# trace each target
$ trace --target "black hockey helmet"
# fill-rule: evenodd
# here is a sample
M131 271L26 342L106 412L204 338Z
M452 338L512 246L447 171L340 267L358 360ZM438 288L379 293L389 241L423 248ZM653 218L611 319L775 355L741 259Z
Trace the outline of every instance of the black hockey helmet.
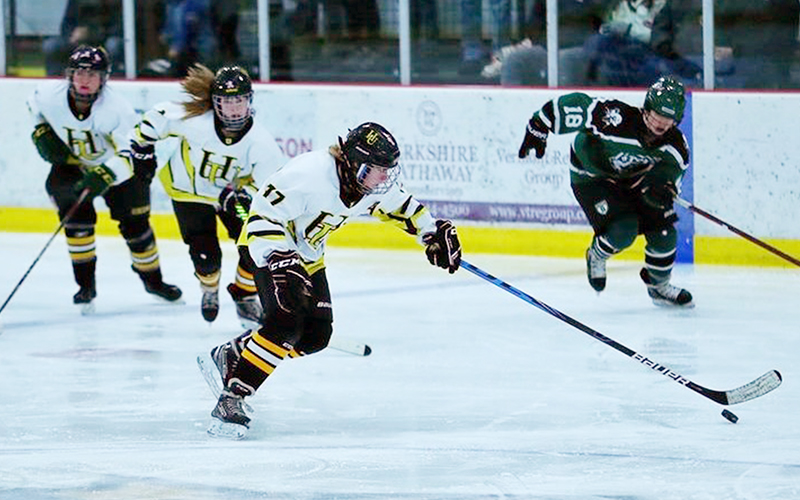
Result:
M251 78L246 70L238 66L226 66L219 69L216 73L212 84L211 93L215 113L226 129L237 130L242 128L252 115L252 102L253 94ZM246 105L246 109L232 114L224 108L223 104L228 102Z
M677 78L670 76L662 76L648 88L644 103L644 109L654 112L662 116L675 120L676 124L680 123L683 117L685 106L685 91L684 86Z
M388 130L379 124L371 122L366 122L349 131L344 141L339 137L340 146L353 176L350 181L356 183L356 187L363 193L381 194L386 192L396 180L399 175L398 161L400 153L396 140ZM387 169L388 179L370 190L362 183L372 167Z
M96 100L109 76L111 71L111 61L109 55L103 47L97 46L81 45L73 50L70 55L67 66L66 73L67 78L70 82L70 90L73 96L76 100L85 101L90 103ZM97 92L89 95L80 94L76 91L73 83L73 79L75 72L81 70L95 72L101 76L101 82Z

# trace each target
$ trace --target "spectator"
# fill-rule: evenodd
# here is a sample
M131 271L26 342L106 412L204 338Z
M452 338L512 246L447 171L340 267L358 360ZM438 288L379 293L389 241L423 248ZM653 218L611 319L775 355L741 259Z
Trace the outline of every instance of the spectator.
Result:
M667 66L662 73L670 73L680 76L683 80L684 84L698 86L702 84L702 69L700 65L702 60L702 22L701 5L699 0L668 0L654 19L650 41L650 46L657 55L664 60ZM718 63L717 70L724 69Z
M166 0L166 18L163 31L163 35L168 47L168 58L171 65L170 70L173 76L184 76L190 66L197 62L212 66L217 58L217 42L212 24L212 17L210 0Z
M467 76L479 74L484 66L491 61L490 53L500 53L502 47L510 44L510 0L490 0L492 13L491 22L491 52L487 51L483 43L482 31L483 25L482 4L481 0L461 0L461 61L459 69L460 74Z
M237 39L237 32L239 21L239 6L238 2L227 0L212 0L211 6L212 18L219 49L221 59L225 61L238 61L240 56L240 52Z
M666 0L622 0L609 11L599 32L587 40L585 50L589 58L588 76L589 82L617 86L646 86L657 78L660 72L658 57L649 46L654 19L663 6Z
M68 0L60 28L60 35L44 39L42 49L45 60L45 68L47 76L63 75L66 68L66 62L74 49L81 45L103 46L108 54L112 62L112 73L120 73L123 69L122 22L120 0Z
M600 28L608 0L559 0L558 5L559 85L586 85L588 82L586 77L588 64L584 49L586 40L596 34ZM546 12L545 0L534 0L524 22L526 39L511 48L507 47L501 50L499 61L502 85L546 85L547 77L546 28L545 30Z
M735 78L731 78L730 86L750 88L791 88L790 72L791 66L796 60L798 29L800 21L800 5L797 0L767 0L756 2L749 0L725 0L715 3L715 37L718 52L728 51L733 57Z

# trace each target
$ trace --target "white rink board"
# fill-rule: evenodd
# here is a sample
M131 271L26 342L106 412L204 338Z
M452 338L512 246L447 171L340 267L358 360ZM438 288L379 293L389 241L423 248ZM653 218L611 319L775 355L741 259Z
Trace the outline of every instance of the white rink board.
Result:
M289 157L333 144L347 129L367 120L381 122L395 134L402 148L403 183L422 200L444 202L438 213L455 219L469 215L467 203L482 205L485 213L499 221L559 223L565 218L572 224L579 211L569 187L569 145L573 135L550 137L546 158L518 160L517 151L530 113L564 91L536 89L372 86L257 84L255 102L257 117L275 136ZM792 222L798 210L797 193L800 177L797 160L792 157L793 124L800 101L799 94L715 93L698 92L692 95L693 128L694 201L701 207L721 215L742 229L760 237L800 238L800 228ZM49 167L39 158L29 138L33 127L24 102L38 79L0 79L0 110L6 119L0 126L9 147L0 148L0 174L5 180L0 187L0 206L50 207L43 186ZM161 100L182 100L178 82L112 82L138 110L145 110ZM518 206L550 208L557 216L551 220L541 213L506 218L494 211L507 208L496 204L509 204L510 210L524 210ZM588 93L635 103L643 100L643 91L608 91L600 89ZM705 221L697 221L698 235L725 235L727 230ZM155 183L153 210L170 212L166 197Z

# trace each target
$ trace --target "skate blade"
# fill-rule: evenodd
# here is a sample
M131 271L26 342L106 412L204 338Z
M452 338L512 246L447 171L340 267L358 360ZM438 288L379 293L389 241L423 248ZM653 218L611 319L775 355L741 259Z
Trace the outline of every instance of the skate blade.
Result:
M220 377L217 369L209 355L199 355L197 358L197 363L202 375L214 398L218 399L221 392L221 388Z
M216 365L208 354L198 355L196 359L198 366L205 381L215 400L219 399L222 390L221 383L221 376L216 366ZM243 402L243 406L248 413L254 414L255 410L247 402Z
M92 315L96 312L94 301L92 301L87 303L81 304L79 304L80 308L80 313L84 316Z
M227 422L224 422L214 419L208 428L207 433L211 436L217 438L240 440L246 437L248 429L246 426Z
M673 302L663 299L657 299L653 298L652 300L655 305L662 308L671 309L691 309L695 307L695 302L691 301L685 304L677 304Z

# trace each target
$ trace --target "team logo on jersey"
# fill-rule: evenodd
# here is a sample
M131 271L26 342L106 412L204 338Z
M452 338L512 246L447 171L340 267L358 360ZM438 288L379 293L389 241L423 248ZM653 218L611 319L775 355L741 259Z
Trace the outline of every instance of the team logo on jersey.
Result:
M75 130L65 127L67 134L67 143L72 151L77 157L88 160L96 160L102 157L106 153L105 149L99 151L95 143L93 133L89 130Z
M611 108L607 109L603 118L603 122L608 126L612 126L614 127L619 126L622 122L622 116L619 108Z
M226 181L230 180L228 176L231 171L236 158L224 155L223 154L224 163L218 163L212 160L211 157L213 153L203 149L203 158L199 170L199 175L204 178L208 179L212 184L216 182L217 179L222 179Z
M629 172L635 170L642 170L650 167L656 163L657 159L651 156L643 154L633 154L629 152L621 152L608 159L612 168L617 172Z
M595 211L601 215L605 215L608 213L609 207L608 201L604 199L594 204Z

